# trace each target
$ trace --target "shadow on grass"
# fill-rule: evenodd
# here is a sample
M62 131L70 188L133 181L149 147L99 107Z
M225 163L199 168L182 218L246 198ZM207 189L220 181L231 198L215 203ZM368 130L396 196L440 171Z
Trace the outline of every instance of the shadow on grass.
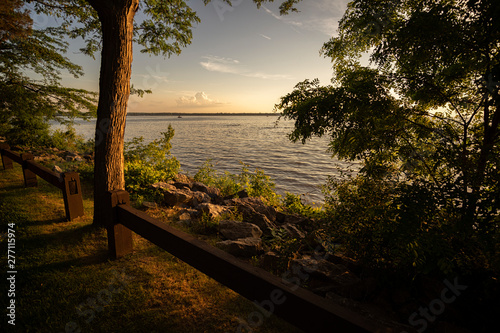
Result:
M84 247L86 246L85 242L92 242L91 246L96 246L96 243L102 243L103 247L105 245L106 237L102 233L103 229L90 224L86 225L54 232L42 234L35 234L31 235L27 233L22 234L24 235L18 241L23 243L23 251L32 252L42 250L48 247L54 248L56 247L61 249L61 251L81 246Z

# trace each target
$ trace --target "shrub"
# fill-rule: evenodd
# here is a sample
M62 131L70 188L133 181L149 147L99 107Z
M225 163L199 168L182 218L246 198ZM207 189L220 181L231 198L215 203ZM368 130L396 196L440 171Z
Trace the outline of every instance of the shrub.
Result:
M171 144L170 142L174 135L174 130L170 124L167 131L161 133L163 137L146 144L143 137L136 137L125 144L125 177L126 189L134 200L153 199L159 194L154 189L150 188L151 184L162 181L166 181L175 177L180 169L180 164L176 158L170 154Z
M240 190L246 190L249 196L256 197L261 197L270 204L274 205L278 205L280 196L274 192L275 184L269 176L265 174L263 170L256 169L254 173L248 170L248 165L242 164L242 172L238 175L227 172L220 174L215 170L212 160L208 159L201 167L194 177L194 179L207 185L215 187L221 190L221 194L224 196L236 195Z
M351 179L340 181L329 180L325 206L328 223L328 234L337 242L344 244L349 253L369 266L394 271L411 276L421 273L444 274L467 274L490 267L494 262L495 255L487 246L492 240L487 241L478 233L469 233L466 238L457 228L459 217L456 213L455 203L446 196L440 195L444 190L426 182L416 182L411 183L385 179L375 179L362 176L358 176ZM498 234L488 236L498 240Z
M319 218L323 217L324 213L320 207L314 207L310 205L304 204L302 201L301 195L297 195L287 192L286 192L283 200L283 204L284 208L286 208L288 212L298 214L306 217L313 218Z

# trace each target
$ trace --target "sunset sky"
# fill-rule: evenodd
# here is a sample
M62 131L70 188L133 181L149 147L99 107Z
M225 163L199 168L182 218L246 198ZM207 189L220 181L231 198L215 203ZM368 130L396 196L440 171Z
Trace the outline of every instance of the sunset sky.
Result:
M330 60L320 56L319 51L324 42L336 33L338 22L346 8L347 0L303 0L298 7L301 12L279 17L279 3L264 4L259 10L251 0L234 0L232 9L218 0L204 6L200 0L191 0L190 4L202 21L194 28L192 44L182 50L181 55L168 58L150 56L139 53L140 47L135 44L131 83L137 88L153 90L153 94L140 98L133 96L129 102L129 112L271 112L281 96L291 91L295 84L305 79L319 78L323 84L328 84L332 73ZM85 76L76 80L67 76L64 81L65 85L97 91L100 60L78 54L79 42L73 41L67 57L85 68ZM35 27L47 19L34 17Z

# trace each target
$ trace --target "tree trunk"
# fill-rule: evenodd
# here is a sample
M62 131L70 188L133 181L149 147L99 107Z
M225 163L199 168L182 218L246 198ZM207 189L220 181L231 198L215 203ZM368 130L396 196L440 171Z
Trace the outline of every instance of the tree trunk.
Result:
M132 58L133 30L134 17L138 7L139 0L89 0L89 2L98 13L102 28L102 43L101 64L99 86L99 97L95 138L94 196L94 224L103 226L112 218L106 204L106 191L125 188L124 173L124 157L123 152L127 105L130 93L130 85Z

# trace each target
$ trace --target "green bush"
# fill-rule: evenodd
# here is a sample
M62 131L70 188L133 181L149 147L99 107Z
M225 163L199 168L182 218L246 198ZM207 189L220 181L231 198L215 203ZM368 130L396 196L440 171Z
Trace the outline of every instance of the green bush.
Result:
M163 137L146 144L142 136L134 138L125 144L125 177L126 189L134 200L155 199L159 193L150 187L151 184L162 181L167 181L174 178L178 173L180 169L180 164L176 158L170 154L171 144L170 142L174 135L174 130L170 124L167 131L161 133Z
M301 195L297 195L287 192L286 192L283 200L283 204L284 208L286 208L288 212L298 214L306 217L313 218L319 218L323 217L324 213L321 207L314 207L310 205L304 204L302 201Z
M278 205L279 203L280 196L274 192L275 184L269 176L265 174L263 170L256 169L254 173L248 170L248 165L242 164L242 172L238 175L227 172L220 174L215 170L212 160L208 159L201 167L194 177L195 180L216 188L220 189L223 196L228 196L235 195L242 190L246 190L249 196L256 197L261 197L270 204L274 205Z
M329 180L325 206L328 223L328 234L337 242L342 243L352 256L363 261L366 265L412 276L420 273L433 274L468 274L482 270L495 264L495 251L487 244L498 243L498 234L485 237L478 232L468 233L466 237L457 228L459 216L455 212L454 202L441 194L444 189L435 187L431 183L417 182L409 183L385 179L372 179L361 175L351 179L340 181Z

